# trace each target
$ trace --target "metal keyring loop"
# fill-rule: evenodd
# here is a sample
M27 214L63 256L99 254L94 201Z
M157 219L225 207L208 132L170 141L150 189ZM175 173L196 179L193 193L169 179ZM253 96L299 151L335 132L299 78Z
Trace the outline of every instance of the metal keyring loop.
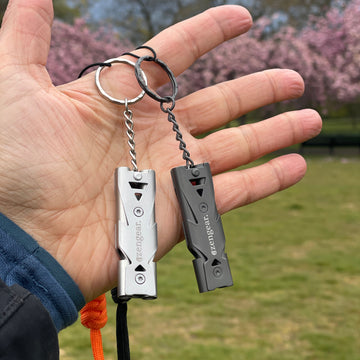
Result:
M147 95L159 102L162 103L172 102L175 98L177 94L178 90L178 86L174 75L167 65L165 63L158 59L148 55L147 55L138 59L135 65L135 71L136 77L141 88L145 91ZM161 66L161 68L165 71L169 78L171 82L172 88L172 95L168 96L162 97L153 91L148 88L146 78L143 77L143 72L141 68L141 64L144 60L147 61L152 61Z
M102 87L100 81L100 75L105 66L100 66L97 70L95 75L95 79L96 85L101 95L111 102L122 105L129 104L133 104L137 102L143 98L146 92L144 89L137 97L136 97L132 99L125 99L123 100L115 98L111 96L107 93L105 91ZM115 58L107 60L103 63L107 64L120 63L124 63L132 66L135 68L136 64L133 62L127 59L123 58ZM143 83L147 86L147 79L144 72L140 69L140 75L139 75L142 79Z

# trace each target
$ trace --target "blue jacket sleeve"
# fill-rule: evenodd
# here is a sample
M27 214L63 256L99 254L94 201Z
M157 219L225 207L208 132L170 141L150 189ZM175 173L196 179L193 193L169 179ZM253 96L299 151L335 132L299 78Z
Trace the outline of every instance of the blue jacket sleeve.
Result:
M38 298L49 313L58 331L70 325L76 321L78 315L78 311L85 305L85 300L78 287L56 260L47 252L42 248L38 244L30 235L26 233L14 223L0 213L0 277L7 286L18 285L25 289Z

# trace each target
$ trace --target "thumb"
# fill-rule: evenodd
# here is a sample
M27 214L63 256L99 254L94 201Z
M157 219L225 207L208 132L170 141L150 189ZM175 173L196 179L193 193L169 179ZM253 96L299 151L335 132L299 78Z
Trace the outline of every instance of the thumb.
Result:
M10 0L5 14L0 32L0 54L1 58L10 64L25 65L46 65L47 58L50 46L52 19L53 21L53 11L52 0Z

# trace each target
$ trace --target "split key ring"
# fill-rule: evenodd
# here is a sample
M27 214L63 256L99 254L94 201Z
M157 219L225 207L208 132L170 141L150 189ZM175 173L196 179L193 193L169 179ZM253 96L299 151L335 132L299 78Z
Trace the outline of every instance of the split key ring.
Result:
M101 95L108 100L116 104L123 105L133 104L137 102L143 98L145 94L145 90L141 90L143 91L136 97L132 99L118 99L113 97L106 92L101 85L100 80L100 76L101 72L104 68L107 65L101 65L97 70L95 75L95 79L96 85ZM136 68L136 64L133 62L127 59L123 58L114 58L105 61L104 64L123 63L130 65ZM140 70L142 81L147 87L147 79L144 72L140 69Z

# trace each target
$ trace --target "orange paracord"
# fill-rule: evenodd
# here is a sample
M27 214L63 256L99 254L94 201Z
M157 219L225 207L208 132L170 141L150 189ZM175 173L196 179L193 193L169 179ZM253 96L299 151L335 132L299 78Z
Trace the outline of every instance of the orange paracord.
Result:
M95 360L104 360L104 357L102 343L101 331L100 329L104 327L107 322L106 298L104 294L86 304L80 312L81 316L81 321L82 325L90 329L90 336L93 354Z

